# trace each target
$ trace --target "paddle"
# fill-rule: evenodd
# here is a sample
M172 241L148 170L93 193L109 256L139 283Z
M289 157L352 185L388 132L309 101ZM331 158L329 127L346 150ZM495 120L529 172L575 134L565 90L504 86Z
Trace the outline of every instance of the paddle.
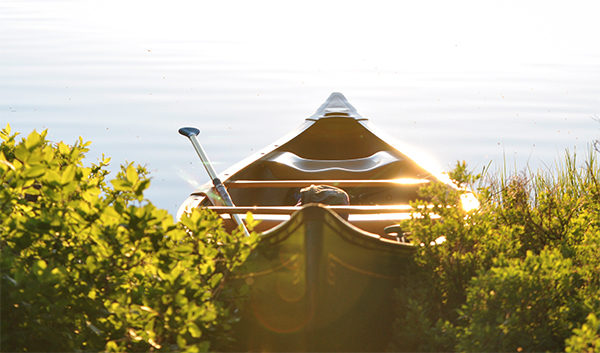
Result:
M189 138L210 177L215 188L223 200L226 206L235 206L227 190L218 177L216 172L209 160L197 137L201 133L199 129L192 127L185 127L178 130L180 134ZM242 227L246 235L249 236L249 233L238 214L230 214L230 215L238 225Z

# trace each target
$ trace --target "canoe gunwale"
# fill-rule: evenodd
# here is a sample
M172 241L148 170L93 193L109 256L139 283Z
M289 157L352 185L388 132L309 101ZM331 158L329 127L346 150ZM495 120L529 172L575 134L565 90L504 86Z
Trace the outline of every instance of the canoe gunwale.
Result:
M337 206L327 206L320 204L308 204L296 209L298 210L293 213L290 219L262 233L261 240L270 244L274 244L283 241L288 237L301 225L303 221L309 220L322 222L340 230L335 233L345 240L361 247L365 250L372 250L398 253L408 255L416 250L416 246L412 244L397 241L384 238L378 235L363 230L346 221L330 208Z

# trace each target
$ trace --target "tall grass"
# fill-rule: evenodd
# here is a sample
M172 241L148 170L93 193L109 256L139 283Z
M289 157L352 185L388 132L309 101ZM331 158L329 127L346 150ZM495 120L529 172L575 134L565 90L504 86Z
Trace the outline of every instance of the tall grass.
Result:
M485 204L495 208L499 223L523 227L523 235L521 239L524 251L531 250L538 252L545 246L564 241L574 218L580 216L582 212L598 212L600 203L600 165L598 161L598 151L590 146L585 156L581 159L577 153L566 150L563 156L550 166L536 170L528 167L521 171L508 171L506 164L495 174L488 170L479 182L478 189L485 190Z
M586 158L581 162L577 153L566 150L564 155L552 165L535 171L528 166L523 171L509 171L505 163L498 173L491 174L488 168L478 187L488 187L490 192L490 200L500 206L510 206L515 197L525 197L528 204L532 207L536 207L545 201L549 195L556 197L566 196L572 198L576 198L583 202L591 196L597 196L600 184L600 167L597 156L598 152L595 148L589 148Z

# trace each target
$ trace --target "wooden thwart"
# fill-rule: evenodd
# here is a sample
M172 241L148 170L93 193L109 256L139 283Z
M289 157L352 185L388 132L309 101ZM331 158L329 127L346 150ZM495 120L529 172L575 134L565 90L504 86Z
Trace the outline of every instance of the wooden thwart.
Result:
M221 214L225 213L226 214L244 214L248 212L255 214L284 214L289 215L302 208L299 206L238 206L234 207L222 206L210 206L206 208ZM357 214L370 214L393 213L407 213L411 210L411 206L407 205L385 206L324 206L338 213Z
M401 178L403 179L379 180L240 180L225 182L226 186L229 188L274 188L304 187L312 185L327 185L339 187L396 187L399 185L420 185L429 183L429 180L423 179Z

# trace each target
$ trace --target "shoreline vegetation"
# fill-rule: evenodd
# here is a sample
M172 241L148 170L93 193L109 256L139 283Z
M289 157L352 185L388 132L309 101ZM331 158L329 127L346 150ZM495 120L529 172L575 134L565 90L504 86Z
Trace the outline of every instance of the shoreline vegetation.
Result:
M150 182L145 168L131 164L124 165L114 179L109 180L106 168L110 160L105 158L88 168L82 164L89 142L78 141L72 146L47 141L45 132L33 132L19 143L8 125L0 134L2 141L0 149L0 209L2 222L0 226L1 276L1 351L65 352L82 351L88 352L212 351L226 349L232 340L231 327L235 324L245 288L234 288L228 284L227 276L244 262L258 241L258 233L245 237L242 229L230 234L225 232L220 218L214 213L196 210L176 224L168 211L155 208L142 194Z
M468 171L464 162L458 163L448 175L459 185L475 191L480 202L479 209L467 212L459 206L461 190L448 192L440 185L431 185L420 189L420 195L435 201L437 206L404 223L403 227L410 236L413 243L421 244L401 289L397 291L398 313L390 351L463 352L600 352L600 167L597 160L597 151L592 150L584 161L578 161L576 155L567 153L554 169L544 171L474 175ZM443 236L447 241L435 245L434 240ZM433 214L441 216L442 221L433 221ZM413 206L423 204L417 200Z
M216 213L197 209L177 223L167 211L155 208L143 195L150 182L146 168L129 163L111 180L106 169L111 159L105 157L88 167L82 164L90 143L80 139L72 145L47 141L45 132L33 132L19 141L8 125L0 133L0 266L1 330L0 351L226 351L235 339L235 324L248 289L229 286L228 275L243 264L260 239L256 232L245 238L241 230L228 235ZM434 201L434 208L420 208L424 201L413 202L414 217L401 224L412 242L420 245L395 296L397 315L389 351L478 351L541 351L600 352L600 168L594 148L582 161L568 151L555 168L543 171L471 173L463 161L447 174L460 186L475 191L481 207L468 212L458 206L465 188L450 191L442 185L430 184L419 191L422 197ZM434 241L442 236L446 239L441 245Z

